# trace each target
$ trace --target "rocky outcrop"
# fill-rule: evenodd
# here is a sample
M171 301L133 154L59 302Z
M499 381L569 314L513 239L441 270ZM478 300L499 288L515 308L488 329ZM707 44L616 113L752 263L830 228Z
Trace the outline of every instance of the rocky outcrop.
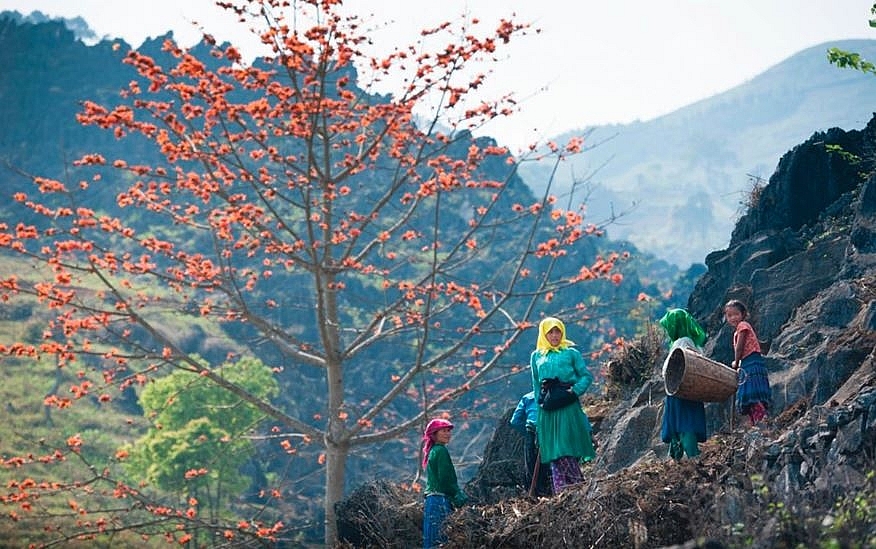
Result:
M862 164L854 159L862 159L868 154L867 133L874 131L872 127L859 131L846 131L836 128L815 134L806 142L797 146L782 157L768 185L762 188L755 188L748 197L749 209L737 223L732 233L730 244L731 249L755 238L760 234L788 230L795 232L816 225L825 214L840 214L850 206L849 201L841 199L860 187L859 171Z

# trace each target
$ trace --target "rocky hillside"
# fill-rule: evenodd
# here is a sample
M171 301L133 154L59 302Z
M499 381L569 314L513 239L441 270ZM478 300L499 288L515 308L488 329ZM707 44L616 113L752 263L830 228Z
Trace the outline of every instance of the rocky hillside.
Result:
M723 402L706 405L712 435L698 460L677 462L666 459L666 446L658 439L664 388L658 367L665 351L655 332L632 343L608 365L615 385L614 393L585 403L594 425L598 459L588 466L586 485L551 498L530 500L522 483L519 436L500 421L476 477L465 485L474 503L453 515L450 524L451 547L714 547L876 547L876 319L876 117L861 131L822 131L784 155L767 185L752 190L747 213L737 222L728 247L706 257L707 272L698 281L687 306L712 335L705 351L716 360L729 363L731 329L722 322L722 304L733 297L747 301L759 336L764 342L774 398L768 423L752 429ZM341 527L351 547L411 547L420 542L421 496L389 482L379 481L359 488L340 507Z

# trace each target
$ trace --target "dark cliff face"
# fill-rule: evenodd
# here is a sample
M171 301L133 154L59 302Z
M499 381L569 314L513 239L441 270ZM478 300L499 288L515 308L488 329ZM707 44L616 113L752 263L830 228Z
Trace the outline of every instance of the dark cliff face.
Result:
M859 131L846 131L836 128L815 134L806 142L797 146L783 156L768 184L751 200L752 206L737 223L732 233L730 248L755 237L759 232L789 230L798 231L807 226L812 226L823 216L848 210L849 204L837 201L861 185L860 169L866 169L866 157L873 154L872 143L876 125L873 120L866 129ZM856 163L853 158L862 159Z
M730 362L729 330L724 326L722 304L732 298L739 298L748 304L760 339L770 344L784 340L782 336L798 328L795 323L805 322L811 334L817 333L824 327L853 330L857 313L867 306L866 280L874 276L876 241L874 234L874 156L876 140L876 120L875 116L864 130L856 131L833 130L817 134L785 155L769 183L761 191L755 203L737 224L728 248L708 255L706 262L708 271L698 282L689 300L689 308L713 336L707 351L720 361ZM819 316L802 320L799 315L806 307L827 300ZM840 305L830 295L837 286L849 286L848 298ZM781 356L781 346L771 346L769 355ZM775 370L783 370L783 364L773 363Z

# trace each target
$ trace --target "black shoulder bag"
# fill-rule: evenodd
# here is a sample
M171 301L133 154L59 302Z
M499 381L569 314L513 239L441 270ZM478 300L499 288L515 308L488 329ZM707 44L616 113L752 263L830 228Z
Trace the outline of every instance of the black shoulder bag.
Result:
M550 411L560 409L579 401L578 397L575 393L571 391L572 384L559 381L559 378L551 378L542 380L538 398L538 404L542 409Z

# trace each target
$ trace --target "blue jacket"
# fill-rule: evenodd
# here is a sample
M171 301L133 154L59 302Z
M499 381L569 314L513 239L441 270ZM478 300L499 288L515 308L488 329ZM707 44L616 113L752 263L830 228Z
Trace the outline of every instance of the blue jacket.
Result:
M538 412L538 406L536 402L535 392L531 391L521 397L511 418L510 424L522 432L525 432L527 428L533 431L535 430Z

